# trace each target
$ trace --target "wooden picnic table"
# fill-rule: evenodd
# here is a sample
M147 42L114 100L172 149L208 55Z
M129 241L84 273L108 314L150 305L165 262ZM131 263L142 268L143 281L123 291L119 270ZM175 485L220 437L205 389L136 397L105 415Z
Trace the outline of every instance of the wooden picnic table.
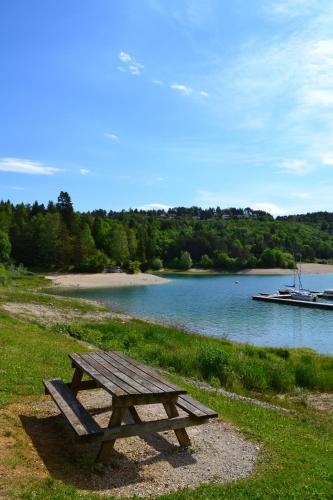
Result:
M186 447L191 445L190 440L185 427L206 423L209 418L217 417L217 413L187 395L185 390L170 382L161 378L152 368L136 361L119 352L104 351L69 354L74 370L72 381L67 384L60 379L44 380L46 392L51 396L72 427L79 439L84 440L95 440L101 443L100 449L96 461L105 462L109 459L116 439L149 433L158 432L173 429L180 445ZM102 388L112 396L111 417L107 428L101 428L94 418L83 406L77 398L77 393L82 390L94 389ZM135 407L137 406L158 403L163 404L167 418L147 422L142 421ZM187 416L179 416L178 407L185 412ZM132 423L121 423L130 415ZM89 380L82 380L84 374L89 375Z

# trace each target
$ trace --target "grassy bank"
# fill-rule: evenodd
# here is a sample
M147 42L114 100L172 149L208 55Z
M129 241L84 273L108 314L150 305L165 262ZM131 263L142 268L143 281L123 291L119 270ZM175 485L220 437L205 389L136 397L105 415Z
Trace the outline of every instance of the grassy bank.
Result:
M14 413L24 413L28 405L32 414L43 393L42 378L58 377L69 381L72 373L67 353L89 349L73 337L90 342L104 349L118 349L136 358L169 370L171 380L185 387L193 396L216 410L224 421L237 425L241 432L251 440L261 444L259 461L252 477L238 482L221 485L203 485L192 491L183 491L162 498L184 500L196 498L218 499L267 498L331 498L333 475L331 461L333 450L333 424L327 415L300 406L297 414L282 414L233 400L186 385L182 376L206 380L213 384L231 388L238 392L255 393L257 397L273 397L276 392L308 390L332 390L332 357L321 356L311 351L261 348L187 334L180 330L135 320L129 321L114 320L52 323L40 327L38 318L31 320L14 318L5 313L0 313L0 437L4 443L0 456L0 497L35 499L79 499L83 494L71 481L65 482L58 480L47 469L42 475L30 458L31 444L19 419L15 419ZM41 278L12 279L10 286L0 286L0 304L16 303L35 304L67 314L69 319L75 312L82 313L104 310L88 303L50 296L36 291L35 287L44 283ZM75 475L83 464L70 462L64 455L64 465ZM85 474L94 481L94 470L85 464ZM85 494L86 499L98 499L98 494Z
M259 348L251 345L237 344L224 339L214 339L186 333L176 328L153 324L138 320L123 322L112 320L102 324L70 324L56 325L53 330L93 343L102 349L121 350L145 362L186 376L204 380L214 385L223 387L238 392L250 391L263 392L290 392L298 388L305 389L329 391L333 390L333 357L318 355L311 350L299 349Z
M223 420L237 425L242 432L253 441L261 443L261 452L258 465L252 478L238 482L222 485L204 485L193 491L183 491L176 494L162 497L166 499L219 498L237 499L245 498L330 498L333 477L331 463L333 448L333 429L327 419L304 410L301 415L285 415L235 401L188 386L186 387L193 396L216 409ZM0 341L2 350L0 378L1 396L1 406L22 402L33 405L41 398L43 391L41 380L45 377L60 376L66 380L70 379L71 371L67 356L68 352L86 350L84 346L75 341L51 330L10 318L6 315L0 314ZM82 495L73 484L55 480L51 476L39 478L34 464L27 459L30 445L18 421L15 428L15 438L12 433L13 419L7 407L0 414L1 434L9 443L8 455L4 454L0 459L0 496L31 499L53 499L82 498ZM66 467L73 471L73 477L82 464L68 463L64 457ZM183 385L183 381L175 374L171 379ZM84 473L94 478L93 470L88 468ZM84 497L91 500L99 496L90 493ZM1 471L6 471L6 475L1 476Z

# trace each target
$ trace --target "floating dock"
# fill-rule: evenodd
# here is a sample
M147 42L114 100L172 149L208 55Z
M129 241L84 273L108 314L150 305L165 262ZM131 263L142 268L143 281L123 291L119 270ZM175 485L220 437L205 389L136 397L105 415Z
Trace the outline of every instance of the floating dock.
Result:
M284 295L270 294L263 293L251 297L255 300L266 302L272 302L272 303L288 305L306 307L320 309L333 310L333 303L321 302L314 302L298 300L291 299L289 294Z

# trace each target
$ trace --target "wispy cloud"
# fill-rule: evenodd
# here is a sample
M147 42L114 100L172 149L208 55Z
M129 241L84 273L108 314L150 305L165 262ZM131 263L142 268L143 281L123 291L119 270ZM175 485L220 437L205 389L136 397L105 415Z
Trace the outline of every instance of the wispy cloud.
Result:
M140 63L133 57L127 53L123 51L121 51L118 55L118 57L122 64L118 66L118 70L122 72L128 72L133 75L135 76L140 75L143 69L144 69L144 65Z
M269 15L283 18L288 17L303 17L311 14L315 11L318 6L318 0L278 0L271 2L265 2L265 9Z
M205 91L200 91L199 94L204 97L208 97L210 95Z
M307 192L294 192L290 193L290 196L301 199L307 199L311 197L311 194Z
M104 136L109 139L113 140L117 140L118 138L118 136L116 134L112 133L105 133Z
M322 163L327 166L333 166L333 157L325 157L322 159Z
M86 175L90 174L93 172L89 169L82 168L81 170L80 168L80 174L85 176Z
M157 203L149 203L151 204L147 204L137 207L138 210L147 210L145 211L152 210L167 210L172 207L171 206L163 204Z
M164 83L162 80L158 79L153 79L152 82L153 83L156 85L163 85Z
M189 87L183 84L174 83L169 87L174 90L181 93L182 94L188 96L192 93L192 88Z
M314 166L303 160L294 159L290 159L281 162L277 164L277 167L282 170L288 173L301 176L306 175L313 171L314 170Z
M276 216L280 215L284 215L288 212L286 210L280 207L273 203L258 202L253 204L252 204L251 208L255 210L261 210L269 213L275 217Z
M0 171L28 174L35 175L52 175L62 170L57 168L47 166L42 163L26 159L17 158L11 157L7 157L3 158L0 158Z

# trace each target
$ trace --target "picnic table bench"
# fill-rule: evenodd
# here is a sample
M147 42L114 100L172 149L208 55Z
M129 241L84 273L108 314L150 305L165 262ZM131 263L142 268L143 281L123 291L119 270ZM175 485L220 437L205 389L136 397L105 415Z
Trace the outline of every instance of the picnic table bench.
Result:
M169 430L174 430L180 445L186 447L191 445L190 440L185 427L203 424L211 418L217 417L217 413L189 396L183 389L162 378L151 368L128 357L120 352L104 351L69 354L74 371L71 383L65 383L60 379L44 380L45 392L50 395L73 429L78 440L96 441L102 443L96 460L102 462L108 461L116 439ZM77 392L88 389L103 388L112 396L111 417L107 428L102 428L77 398ZM163 403L167 418L145 422L141 419L135 407L139 405ZM130 415L132 423L123 423L126 413ZM178 407L185 412L186 416L179 416ZM89 380L82 380L84 374L89 375Z

